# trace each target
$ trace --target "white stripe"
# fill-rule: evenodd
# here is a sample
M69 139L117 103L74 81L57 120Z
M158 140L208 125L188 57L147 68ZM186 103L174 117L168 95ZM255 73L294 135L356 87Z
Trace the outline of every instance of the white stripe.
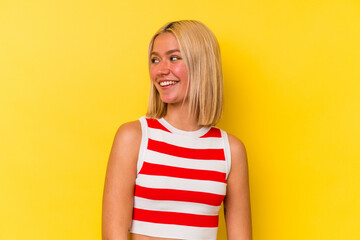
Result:
M143 161L150 162L148 163L160 164L168 166L187 168L191 169L206 170L216 171L226 173L226 161L218 160L204 160L190 159L173 156L153 151L149 150L146 150L145 154L143 156Z
M178 135L174 136L174 134L161 130L152 128L148 128L148 137L152 139L157 141L161 141L166 143L181 147L197 149L220 149L224 148L224 142L222 138L197 138L180 135Z
M156 211L175 212L195 214L202 215L218 215L219 210L221 206L214 206L198 203L178 201L151 200L139 197L134 197L134 207L137 208L148 210Z
M212 228L198 227L193 227L177 225L151 223L133 220L132 223L131 232L148 236L155 237L183 239L194 240L216 240L217 234L217 227Z
M136 179L136 183L140 186L150 188L167 189L184 190L191 191L204 192L222 195L226 195L226 183L216 182L215 181L197 180L177 178L161 176L155 176L149 175L139 174Z

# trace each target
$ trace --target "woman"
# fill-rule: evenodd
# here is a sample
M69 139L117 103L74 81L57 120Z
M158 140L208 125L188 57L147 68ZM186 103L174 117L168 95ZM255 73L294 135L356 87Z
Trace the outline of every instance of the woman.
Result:
M246 151L240 140L213 126L219 121L222 112L223 82L219 46L213 33L203 24L197 21L184 20L166 24L152 38L149 49L149 68L152 81L147 116L136 121L123 124L117 131L109 159L105 184L103 204L103 239L128 239L128 232L132 232L132 240L175 239L216 239L219 209L223 200L227 230L228 240L251 239L251 225Z

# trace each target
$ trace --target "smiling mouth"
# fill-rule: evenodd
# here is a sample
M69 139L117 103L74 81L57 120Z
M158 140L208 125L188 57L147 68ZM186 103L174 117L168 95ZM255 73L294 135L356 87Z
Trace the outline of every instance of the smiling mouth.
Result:
M162 87L170 86L171 85L176 85L174 84L178 83L178 81L163 81L158 84Z

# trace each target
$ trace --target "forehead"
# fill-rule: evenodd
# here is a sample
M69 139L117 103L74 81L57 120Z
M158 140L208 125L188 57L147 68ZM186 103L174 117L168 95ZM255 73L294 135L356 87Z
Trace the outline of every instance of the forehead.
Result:
M152 52L163 53L161 52L166 52L170 50L175 50L175 49L179 50L179 48L177 40L175 36L171 33L166 32L168 33L163 33L157 36L154 41Z

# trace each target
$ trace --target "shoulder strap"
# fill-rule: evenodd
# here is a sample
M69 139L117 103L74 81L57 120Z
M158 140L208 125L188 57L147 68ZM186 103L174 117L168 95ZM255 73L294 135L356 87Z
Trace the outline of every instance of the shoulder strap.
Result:
M147 147L148 141L148 130L147 132L148 126L147 121L145 116L144 116L140 118L139 119L141 125L142 133L142 135L141 142L138 156L137 167L137 174L139 173L142 167L144 160L144 154Z
M231 169L231 155L230 146L227 133L225 131L221 130L221 134L224 141L224 149L226 164L226 179L227 179Z

